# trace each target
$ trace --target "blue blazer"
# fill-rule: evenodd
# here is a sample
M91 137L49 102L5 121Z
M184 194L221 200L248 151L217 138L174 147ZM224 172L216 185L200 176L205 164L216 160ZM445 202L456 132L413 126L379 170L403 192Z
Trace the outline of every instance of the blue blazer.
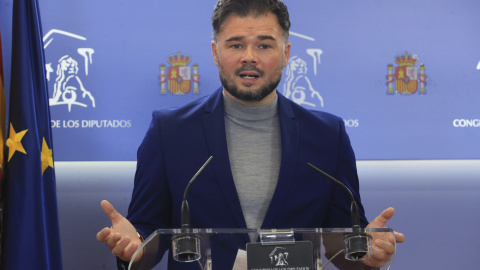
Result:
M201 98L182 107L173 109L163 109L154 111L150 127L138 151L138 159L133 194L127 217L141 234L146 237L159 228L179 228L181 207L184 191L189 181L210 156L215 157L190 188L188 198L190 209L191 228L245 228L246 226L230 167L225 130L222 87L209 96ZM323 112L306 110L278 93L278 106L280 122L282 153L279 177L275 191L263 222L262 228L297 228L350 227L350 199L347 193L309 167L306 163L311 163L341 181L351 189L359 205L362 225L366 226L367 222L360 199L355 157L342 118ZM216 238L211 241L213 264L214 269L232 269L233 264L238 248L244 249L249 240L248 235L239 235L234 237ZM198 269L198 265L174 262L169 255L169 269Z

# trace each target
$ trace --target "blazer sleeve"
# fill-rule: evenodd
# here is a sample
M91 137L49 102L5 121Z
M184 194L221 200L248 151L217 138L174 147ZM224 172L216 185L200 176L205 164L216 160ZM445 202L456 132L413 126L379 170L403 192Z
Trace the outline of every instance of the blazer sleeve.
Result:
M135 175L134 186L132 194L132 198L129 206L127 218L141 235L146 238L156 230L160 228L171 228L171 202L164 164L164 156L162 150L162 143L161 118L158 111L153 111L152 120L148 130L137 152L137 167ZM125 262L117 260L118 269L125 269ZM167 250L169 245L165 244L159 249L162 254Z
M339 132L338 134L339 138L337 167L335 177L347 186L351 190L358 205L360 217L360 222L362 227L366 227L368 223L363 206L361 202L359 181L357 172L355 155L351 145L350 140L346 132L343 120L339 117ZM351 227L350 211L351 199L347 192L342 187L338 186L334 188L334 193L332 196L332 200L328 208L326 218L322 227Z

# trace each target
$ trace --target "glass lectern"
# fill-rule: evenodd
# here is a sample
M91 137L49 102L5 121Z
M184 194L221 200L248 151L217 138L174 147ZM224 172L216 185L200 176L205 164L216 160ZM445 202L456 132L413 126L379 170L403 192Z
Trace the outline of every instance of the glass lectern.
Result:
M230 270L215 268L215 262L212 258L212 251L210 247L211 240L217 236L237 234L247 234L252 235L259 241L255 243L250 243L245 247L247 264L245 270L259 269L286 270L327 270L340 269L345 270L390 269L394 257L381 268L373 268L365 265L362 260L372 255L371 239L388 237L394 240L395 236L393 230L389 228L374 228L356 230L351 228L316 228L314 229L273 229L269 230L255 229L159 229L147 238L135 253L129 265L129 269L136 270L146 270L154 269L160 262L166 245L171 246L170 252L175 260L187 264L196 264L200 270Z

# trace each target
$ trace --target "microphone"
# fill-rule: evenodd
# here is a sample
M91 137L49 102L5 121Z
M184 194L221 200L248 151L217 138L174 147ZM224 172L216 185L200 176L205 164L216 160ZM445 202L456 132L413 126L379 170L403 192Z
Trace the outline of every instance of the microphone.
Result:
M351 200L351 213L352 233L348 234L344 237L345 249L345 258L352 261L357 261L365 259L371 256L371 235L367 234L363 230L360 225L360 221L357 203L350 189L344 184L340 181L331 176L325 172L316 167L310 163L307 163L309 166L326 177L328 179L339 185L349 193Z
M187 262L196 261L201 258L200 247L200 236L195 234L189 233L190 227L190 219L189 208L187 200L188 191L190 187L200 174L210 162L214 158L211 155L209 158L198 171L189 182L184 192L183 200L181 208L181 234L173 237L172 240L172 255L175 260L181 262Z

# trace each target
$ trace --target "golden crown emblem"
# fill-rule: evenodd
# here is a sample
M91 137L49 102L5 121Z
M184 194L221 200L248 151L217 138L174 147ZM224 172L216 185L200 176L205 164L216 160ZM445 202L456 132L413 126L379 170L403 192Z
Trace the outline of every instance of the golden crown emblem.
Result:
M418 57L415 55L408 54L408 52L404 52L406 53L398 56L397 55L395 61L400 67L407 66L414 66L414 64L418 61Z
M179 50L178 53L173 55L168 56L168 60L167 60L173 67L180 66L185 66L191 61L190 56L182 54L181 54Z

